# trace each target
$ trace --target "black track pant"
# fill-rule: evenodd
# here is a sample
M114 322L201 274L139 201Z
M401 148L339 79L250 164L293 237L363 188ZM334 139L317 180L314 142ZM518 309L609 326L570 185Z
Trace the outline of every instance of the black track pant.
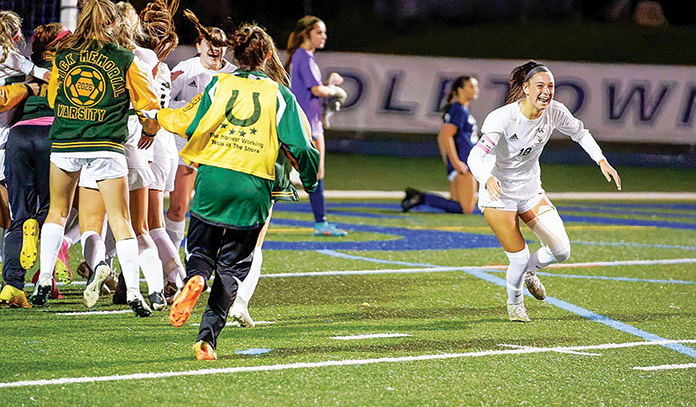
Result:
M50 126L21 125L11 129L5 148L5 175L9 198L9 202L12 218L10 227L6 232L4 246L3 269L3 279L5 283L23 290L26 271L21 267L19 259L22 246L23 224L27 219L34 218L42 225L48 212L49 206L49 183L50 153L51 143L48 137Z
M187 239L187 248L190 254L187 263L187 279L197 275L203 276L206 282L215 270L215 277L207 305L202 318L199 331L198 339L209 343L215 349L217 339L226 322L227 315L232 304L236 297L239 283L245 279L250 269L256 242L263 225L250 229L238 229L228 228L207 223L192 213L189 225Z

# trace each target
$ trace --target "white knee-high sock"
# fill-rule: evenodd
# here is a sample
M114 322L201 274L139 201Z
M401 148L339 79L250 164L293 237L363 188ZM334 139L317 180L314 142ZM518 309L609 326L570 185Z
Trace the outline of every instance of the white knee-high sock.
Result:
M181 246L181 244L185 236L185 220L181 221L173 221L169 219L165 216L165 225L166 231L175 247L178 251Z
M506 252L506 254L510 262L506 274L508 301L509 304L519 304L523 302L523 286L526 269L530 256L528 247L526 245L523 250L514 253Z
M103 233L102 235L104 240L106 253L105 254L105 258L107 263L112 267L113 259L116 255L117 257L116 241L110 226L105 219L105 225L103 229Z
M148 233L137 236L139 252L139 264L148 285L148 293L161 292L164 287L164 276L162 267L162 263L159 258L157 248L151 236Z
M95 270L97 266L100 262L105 260L106 249L105 244L101 236L96 231L86 231L80 238L82 246L83 256L85 260L91 269Z
M78 222L74 222L69 228L65 230L64 239L67 243L69 247L81 240L81 231Z
M117 255L122 271L126 285L127 291L127 299L130 300L134 299L140 293L139 280L139 267L138 263L139 259L138 248L138 242L134 237L115 242Z
M171 239L164 228L156 228L150 231L150 234L157 248L160 260L161 260L164 273L166 279L171 282L175 282L178 275L182 280L187 276L181 260L180 253L171 241Z
M47 280L50 283L55 265L56 259L62 243L64 228L62 225L53 223L44 223L41 232L40 241L41 239L40 250L40 269L39 284Z
M254 255L249 273L243 282L239 286L237 294L237 299L244 301L245 304L249 302L253 295L259 279L260 277L261 266L263 261L262 249L260 247L256 247L254 251Z
M80 230L79 223L76 218L77 218L78 212L76 208L71 208L70 213L68 217L66 222L66 226L64 232L64 239L67 243L69 247L76 243L76 242L80 240L81 234Z
M0 261L3 261L4 257L4 242L5 230L2 228L0 228Z
M528 263L527 270L535 272L540 269L546 267L551 264L558 263L558 260L547 246L543 246L531 255Z

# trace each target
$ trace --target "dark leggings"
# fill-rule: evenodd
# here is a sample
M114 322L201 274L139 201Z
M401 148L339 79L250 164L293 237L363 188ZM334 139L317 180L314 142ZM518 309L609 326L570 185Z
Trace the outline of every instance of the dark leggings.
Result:
M263 225L250 229L233 229L208 223L192 213L189 225L187 239L187 249L190 255L187 261L187 279L197 275L202 276L206 282L215 270L215 277L207 305L200 325L198 339L207 342L216 348L217 339L226 322L229 309L236 297L239 283L245 279L250 269L258 236Z
M49 176L51 143L48 137L51 126L20 125L11 129L8 138L5 149L5 175L9 198L9 202L12 218L10 227L6 232L4 244L3 271L3 279L5 283L19 289L23 289L26 271L21 267L19 259L22 246L23 234L22 230L24 222L28 219L35 218L41 226L49 210Z

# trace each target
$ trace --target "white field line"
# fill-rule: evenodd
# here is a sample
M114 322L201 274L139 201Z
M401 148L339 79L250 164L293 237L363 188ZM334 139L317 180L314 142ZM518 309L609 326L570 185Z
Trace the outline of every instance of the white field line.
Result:
M319 276L323 276L375 274L401 273L436 272L458 271L463 269L476 270L506 270L508 265L490 265L488 266L471 266L449 267L436 267L385 269L361 270L325 271L297 273L288 273L262 274L261 277L272 278ZM648 260L613 261L607 262L562 263L548 265L546 268L581 268L592 267L615 266L652 265L675 264L687 264L696 263L696 258L686 258L682 259Z
M56 313L56 315L67 316L72 316L95 315L100 315L121 314L130 313L134 312L130 309L125 310L121 310L101 311L96 311L74 312L62 312Z
M469 266L447 267L438 267L386 269L360 270L327 271L311 272L289 273L262 274L261 278L280 278L299 277L322 276L355 275L382 274L397 273L439 272L458 271L463 269L478 270L507 270L507 265L490 265L488 266ZM682 259L635 260L600 262L562 263L548 265L545 269L556 268L577 268L598 267L631 266L665 265L674 264L689 264L696 263L696 258L684 258ZM86 285L86 281L74 281L69 285ZM68 284L57 282L57 286L63 286ZM33 287L35 284L29 283L24 287ZM147 280L141 279L141 283Z
M670 201L681 200L696 200L696 193L676 192L636 192L634 193L624 192L547 192L548 197L553 200L592 200L615 201L640 200L666 200ZM332 199L380 199L378 198L401 200L404 196L404 191L375 191L371 190L355 191L332 190L324 192L325 197ZM306 199L307 195L302 188L298 188L298 194ZM436 192L444 196L449 196L449 191Z
M582 352L567 350L558 350L555 352L561 353L578 355L587 356L600 356L602 355L598 353ZM514 345L507 345L503 344L499 346L502 346L507 347L515 349L520 349L533 348L533 347Z
M681 369L692 368L696 368L696 363L691 363L687 364L680 364L664 365L644 367L634 367L633 369L645 371L668 370Z
M382 333L380 334L366 334L362 335L342 336L338 336L330 337L330 339L343 340L352 340L369 339L382 338L403 337L407 337L412 336L408 334L394 333Z
M350 366L383 363L396 363L478 357L502 355L528 354L567 351L579 351L605 349L616 349L646 346L663 345L673 343L696 343L696 340L666 340L662 341L617 343L610 343L598 345L542 348L525 347L520 349L492 350L475 352L394 357L363 359L353 359L285 364L195 370L128 374L129 375L119 375L80 377L9 382L0 382L0 388L11 388L33 386L61 385L115 381L156 379L174 377L240 373L249 372L263 372L327 367Z

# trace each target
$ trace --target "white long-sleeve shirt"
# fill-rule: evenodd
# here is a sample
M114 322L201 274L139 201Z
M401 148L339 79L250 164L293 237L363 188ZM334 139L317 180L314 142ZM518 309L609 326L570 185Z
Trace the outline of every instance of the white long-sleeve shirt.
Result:
M491 112L485 119L481 129L482 136L470 153L467 163L470 170L482 187L492 175L500 181L504 197L511 199L526 199L535 194L542 192L539 161L540 156L553 131L557 130L566 135L579 144L595 162L599 163L604 157L600 148L588 130L584 128L583 122L572 115L565 105L553 100L538 119L531 120L525 117L520 110L520 102L510 103ZM495 163L492 167L485 162L488 154L495 155Z
M36 66L30 59L15 51L10 51L5 61L0 64L0 85L5 85L5 78L21 75L31 76L42 79L46 73L50 72L49 70ZM4 48L0 46L0 57L2 54Z
M5 85L8 78L23 75L27 77L32 76L43 80L43 76L50 71L36 66L30 59L19 53L14 51L10 51L7 56L4 62L0 63L0 86ZM5 144L9 133L9 128L10 122L15 113L15 108L0 113L0 149L4 149ZM3 52L3 47L0 45L0 57ZM0 176L4 180L4 176Z
M234 65L226 60L222 68L216 71L205 68L201 63L199 57L195 57L179 62L172 70L172 72L183 71L172 83L171 100L170 104L172 108L179 108L184 106L189 102L197 95L203 92L214 76L221 73L232 73L238 68Z

